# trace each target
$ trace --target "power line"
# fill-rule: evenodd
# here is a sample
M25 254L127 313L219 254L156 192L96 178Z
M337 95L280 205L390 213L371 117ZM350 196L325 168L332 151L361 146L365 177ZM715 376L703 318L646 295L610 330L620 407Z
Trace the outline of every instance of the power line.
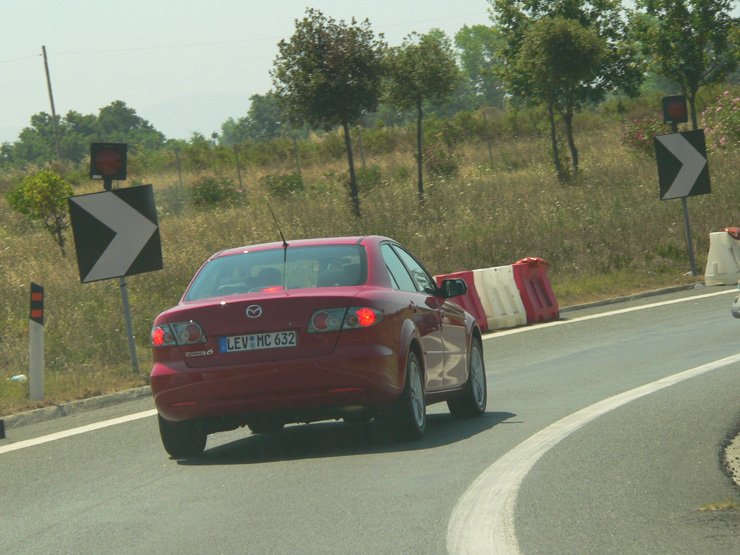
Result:
M261 38L241 39L237 40L194 43L162 45L155 45L120 48L88 50L68 51L54 52L54 56L64 56L134 52L173 49L209 47L214 46L225 46L239 44L245 44L266 41L275 41L276 43L284 37L259 37ZM453 19L463 19L487 14L479 13L472 14L463 14L452 17L440 18L393 23L388 23L378 26L383 28L387 28L446 21ZM38 55L34 55L7 60L0 60L0 64L11 63L30 59L38 57Z
M41 56L39 53L35 55L18 58L6 60L0 60L0 64L7 64L30 59L37 58Z

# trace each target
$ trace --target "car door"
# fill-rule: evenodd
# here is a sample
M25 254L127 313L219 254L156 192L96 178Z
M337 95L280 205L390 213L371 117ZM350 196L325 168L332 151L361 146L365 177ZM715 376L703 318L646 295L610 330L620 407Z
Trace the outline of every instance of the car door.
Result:
M383 243L380 249L393 286L399 293L403 295L408 303L408 315L413 321L421 336L422 348L424 352L426 380L426 391L437 391L444 388L444 347L442 337L441 317L439 309L443 301L420 289L413 274L413 270L407 266L401 258L406 252L395 244Z
M397 245L395 248L399 256L408 270L418 290L426 295L426 305L433 308L440 320L442 360L442 385L445 389L459 387L465 383L467 372L467 337L464 312L460 307L448 300L441 298L437 293L438 289L433 279L423 266L409 253Z

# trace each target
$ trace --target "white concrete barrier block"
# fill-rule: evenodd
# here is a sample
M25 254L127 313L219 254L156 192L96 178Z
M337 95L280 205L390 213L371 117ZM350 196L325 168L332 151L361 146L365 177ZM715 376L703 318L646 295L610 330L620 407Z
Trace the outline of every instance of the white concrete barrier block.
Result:
M526 311L514 279L512 265L492 268L473 270L473 276L475 284L487 321L489 330L514 327L527 324Z
M724 230L720 232L710 233L710 245L705 273L705 284L708 286L737 284L740 279L740 240L736 239Z

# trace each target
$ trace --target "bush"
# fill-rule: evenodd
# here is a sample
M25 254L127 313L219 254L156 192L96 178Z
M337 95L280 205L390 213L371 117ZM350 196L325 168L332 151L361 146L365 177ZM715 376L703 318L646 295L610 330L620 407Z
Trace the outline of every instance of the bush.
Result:
M621 139L621 143L632 150L648 156L653 157L655 153L654 144L654 136L665 133L665 124L656 119L648 118L634 120L627 124Z
M213 176L204 176L197 180L190 191L191 203L198 206L230 205L238 200L240 196L230 179Z
M7 193L6 197L10 206L16 211L26 216L30 219L40 221L44 228L52 235L59 246L63 255L65 254L65 244L64 231L70 224L67 199L73 195L73 187L56 173L50 170L42 170L26 177L21 184Z
M423 147L423 161L428 173L436 177L449 178L458 174L460 162L460 157L446 144L442 141L440 137L436 137L437 140L432 141Z
M383 182L381 171L377 165L363 168L358 168L356 171L357 182L359 191L363 193L367 193L379 185Z
M724 91L716 100L715 105L706 107L701 117L707 140L707 146L710 150L713 148L724 149L737 148L740 144L740 97L731 95L730 91Z
M283 198L292 195L303 193L305 189L302 177L298 172L278 175L265 175L260 181L263 187L268 191L271 196Z

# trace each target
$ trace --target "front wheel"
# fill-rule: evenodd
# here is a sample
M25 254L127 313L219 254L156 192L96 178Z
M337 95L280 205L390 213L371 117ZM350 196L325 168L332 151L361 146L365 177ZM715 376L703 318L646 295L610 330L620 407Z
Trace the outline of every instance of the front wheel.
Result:
M468 379L461 395L448 401L448 407L453 416L460 418L470 418L480 416L485 412L487 403L487 385L485 369L480 341L476 339L472 343L468 367Z
M207 437L207 433L198 427L196 423L192 421L177 422L169 421L158 415L159 429L163 445L166 451L172 458L181 459L195 457L203 453L206 443Z
M411 352L408 356L406 371L406 385L396 408L396 416L395 420L398 427L398 431L403 438L412 439L420 439L425 433L427 418L422 371L421 366L415 353Z

